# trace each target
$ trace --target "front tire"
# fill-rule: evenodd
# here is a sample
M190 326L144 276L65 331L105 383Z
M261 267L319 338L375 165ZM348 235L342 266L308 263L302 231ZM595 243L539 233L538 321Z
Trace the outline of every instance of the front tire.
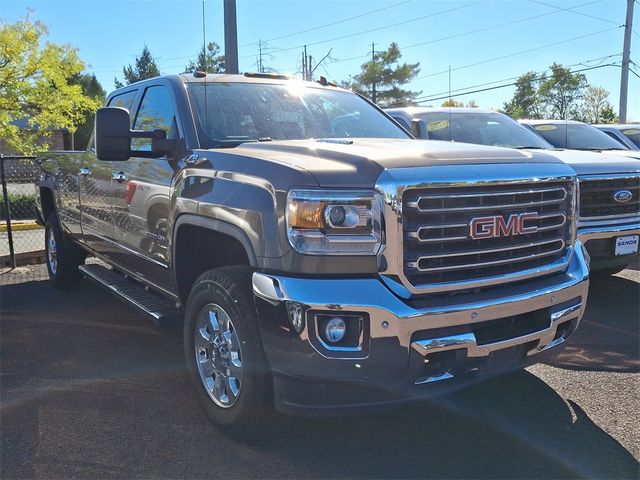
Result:
M184 347L186 363L199 400L208 418L215 424L227 432L245 437L261 433L265 421L273 416L273 403L272 384L259 333L257 314L251 290L251 269L241 266L218 268L204 273L195 282L187 303L184 325Z
M55 213L51 213L47 218L45 225L45 248L47 268L49 276L54 286L61 289L67 288L76 283L80 276L78 270L78 266L84 263L85 255L83 251L64 236Z

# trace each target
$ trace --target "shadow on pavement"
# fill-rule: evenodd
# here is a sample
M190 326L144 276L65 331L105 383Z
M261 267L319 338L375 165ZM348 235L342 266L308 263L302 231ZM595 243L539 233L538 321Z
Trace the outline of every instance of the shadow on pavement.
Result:
M166 477L285 478L493 478L574 477L637 478L638 462L614 439L592 421L578 405L567 403L548 385L524 370L447 396L382 415L319 420L290 419L281 428L248 445L226 438L207 421L195 400L184 366L179 335L159 332L150 323L91 284L83 284L76 292L56 292L46 282L4 286L0 294L1 388L1 477L92 478Z
M587 308L580 327L569 340L564 351L547 363L553 366L575 370L603 371L608 372L636 372L640 371L640 305L640 284L619 276L603 277L594 276L591 280Z

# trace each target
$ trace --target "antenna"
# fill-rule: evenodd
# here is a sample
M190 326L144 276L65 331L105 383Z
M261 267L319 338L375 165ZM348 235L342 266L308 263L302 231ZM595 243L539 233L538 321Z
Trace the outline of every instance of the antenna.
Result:
M202 0L202 20L203 42L203 49L204 73L205 73L204 80L204 91L205 113L205 133L208 137L208 111L207 90L207 86L206 82L207 80L207 76L206 59L207 61L206 52L206 39L205 16L205 0Z
M449 130L449 137L451 142L453 142L452 133L452 112L451 107L452 109L451 88L451 67L449 64L448 71L448 78L449 100L449 126L448 124Z

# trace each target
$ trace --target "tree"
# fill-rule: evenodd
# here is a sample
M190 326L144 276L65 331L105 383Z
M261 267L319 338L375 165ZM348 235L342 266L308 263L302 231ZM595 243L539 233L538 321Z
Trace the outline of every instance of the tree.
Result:
M147 79L156 77L160 75L159 69L147 46L145 45L141 54L140 57L136 57L135 66L128 65L127 67L123 67L124 83L114 78L115 87L120 88L126 85Z
M78 74L71 81L82 88L83 94L96 100L100 106L104 104L106 97L106 91L104 90L94 74ZM86 113L83 123L75 131L73 143L73 148L77 150L82 150L86 149L90 137L93 130L95 115L94 110Z
M605 88L594 86L590 86L586 88L583 99L581 111L581 120L590 123L601 123L605 122L605 118L610 119L616 115L611 105L608 100L609 93Z
M516 82L516 90L511 100L504 104L504 112L508 115L514 118L526 118L535 119L544 117L544 108L538 90L541 80L541 76L535 72L531 71L520 76Z
M394 105L406 105L411 104L413 99L422 92L413 91L402 89L401 86L407 84L420 72L419 63L411 64L398 64L402 56L397 43L393 42L386 51L375 52L372 60L362 64L360 73L341 83L341 85L350 88L356 92L366 96L382 107L386 107Z
M446 100L441 104L442 107L446 107L463 108L463 107L470 108L478 108L478 106L475 101L476 100L470 100L465 106L464 102L458 101L453 98L450 98Z
M585 75L580 73L571 73L570 69L555 63L550 67L551 72L541 84L538 89L538 94L547 107L547 113L552 117L563 119L578 115L578 105L584 94L584 90L588 86Z
M224 54L220 54L220 46L214 42L209 42L205 50L204 45L200 50L196 62L190 61L188 65L184 68L185 73L192 73L196 71L201 71L209 73L223 73L225 68L224 58Z
M39 149L47 149L51 130L67 129L73 132L85 120L86 114L93 111L101 105L96 99L84 94L80 85L72 80L86 67L78 55L78 50L67 44L57 44L43 41L48 32L45 25L38 21L32 22L28 17L11 25L0 19L0 138L10 150L26 154L32 154ZM20 130L16 123L26 117L29 131Z
M614 124L619 123L619 118L618 114L614 111L613 107L608 103L602 109L600 122L607 124Z

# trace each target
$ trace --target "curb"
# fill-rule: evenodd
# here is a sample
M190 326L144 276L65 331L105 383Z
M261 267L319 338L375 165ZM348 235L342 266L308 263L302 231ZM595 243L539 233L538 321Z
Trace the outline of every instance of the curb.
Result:
M43 227L34 222L19 222L18 223L12 222L11 228L13 232L18 231L25 231L42 229ZM5 222L0 223L0 233L7 233L7 226Z

